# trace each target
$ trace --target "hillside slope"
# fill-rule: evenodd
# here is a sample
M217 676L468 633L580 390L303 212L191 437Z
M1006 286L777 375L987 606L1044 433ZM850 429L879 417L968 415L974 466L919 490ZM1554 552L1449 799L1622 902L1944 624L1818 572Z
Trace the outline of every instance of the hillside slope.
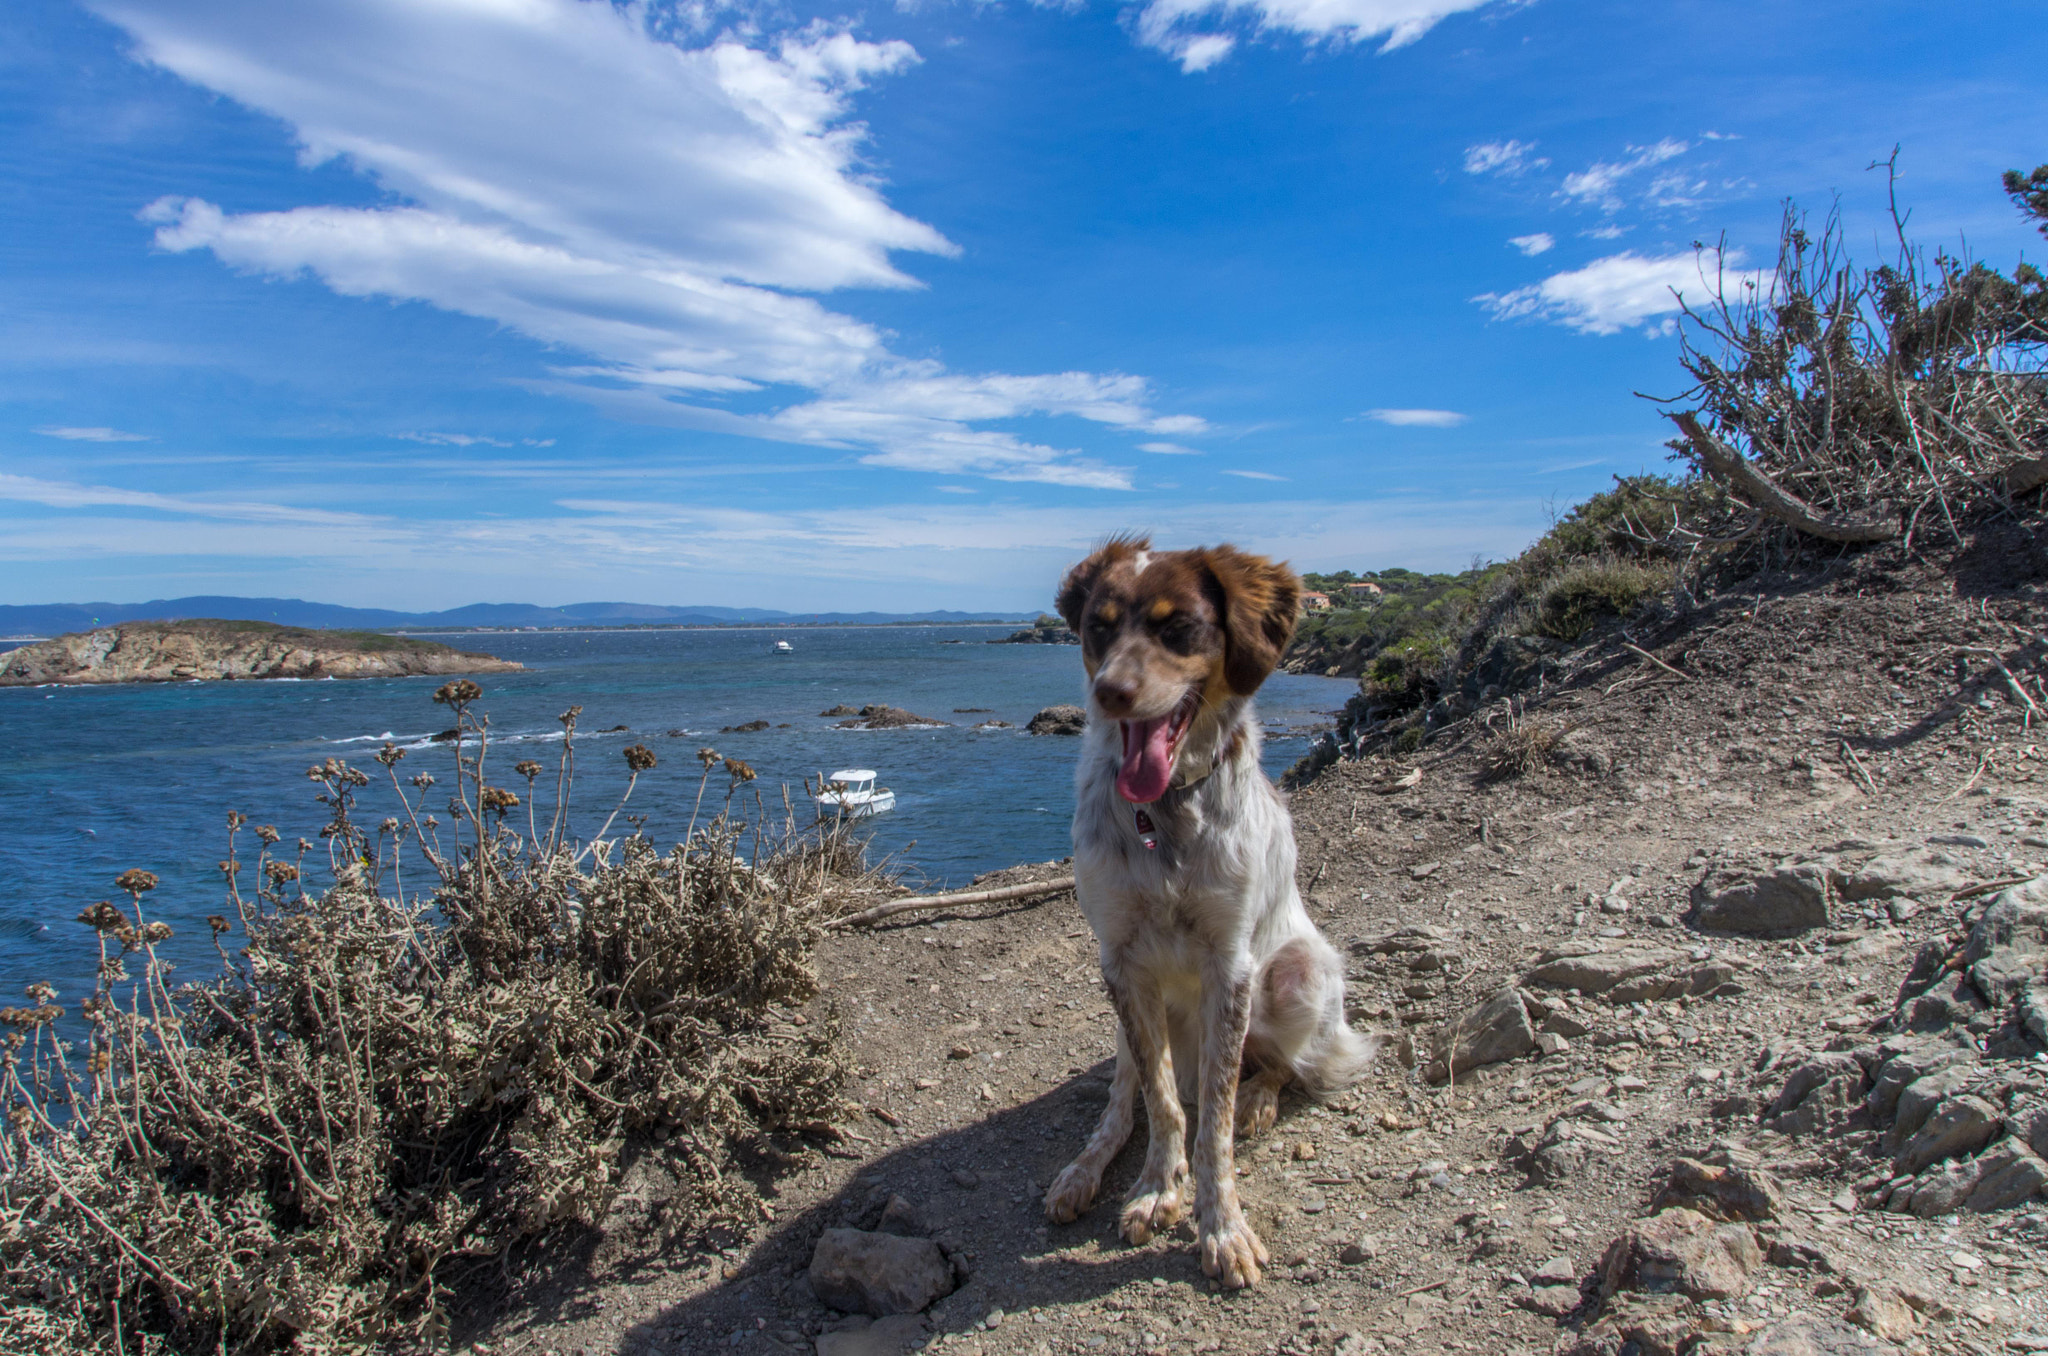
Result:
M0 686L290 678L350 678L510 672L523 665L429 641L362 631L311 631L256 622L193 620L178 622L138 622L67 635L0 653Z
M774 1216L715 1253L639 1271L634 1242L658 1212L644 1186L573 1279L496 1300L474 1337L565 1350L894 1352L943 1334L945 1352L1363 1353L1400 1351L1989 1352L2048 1326L2041 1293L2048 1211L2026 1190L1959 1208L1978 1181L2031 1169L2025 1131L2047 1081L2036 1040L1956 968L1993 909L2027 911L1999 887L2048 872L2048 775L2029 727L2043 664L2040 548L2011 526L1933 564L1887 549L1765 578L1623 642L1613 634L1563 654L1540 686L1437 730L1415 755L1341 760L1293 795L1303 887L1317 920L1349 958L1353 1019L1396 1037L1362 1086L1323 1107L1293 1102L1272 1134L1242 1150L1242 1190L1274 1263L1253 1292L1222 1295L1200 1276L1187 1225L1141 1249L1116 1239L1116 1203L1136 1172L1136 1145L1118 1159L1097 1208L1071 1226L1047 1227L1038 1199L1100 1110L1114 1038L1090 939L1070 897L917 917L826 944L827 991L865 1070L853 1133L784 1180ZM805 1268L825 1227L872 1227L892 1196L949 1253L965 1282L923 1316L868 1328L815 1302ZM1909 1105L1944 1133L1976 1113L1982 1133L1937 1143L1900 1129ZM1901 1065L1942 1069L1943 1088L1901 1099ZM1459 1053L1454 1083L1429 1067L1441 1047ZM1477 1065L1477 1034L1513 1057ZM2048 959L2020 959L2047 986Z

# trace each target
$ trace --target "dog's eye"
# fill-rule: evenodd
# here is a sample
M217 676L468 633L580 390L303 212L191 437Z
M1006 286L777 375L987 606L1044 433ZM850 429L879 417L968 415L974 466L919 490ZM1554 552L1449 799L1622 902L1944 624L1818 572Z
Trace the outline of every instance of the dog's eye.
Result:
M1184 651L1191 646L1194 636L1194 624L1185 614L1175 614L1161 624L1158 631L1159 638L1165 644L1174 649Z

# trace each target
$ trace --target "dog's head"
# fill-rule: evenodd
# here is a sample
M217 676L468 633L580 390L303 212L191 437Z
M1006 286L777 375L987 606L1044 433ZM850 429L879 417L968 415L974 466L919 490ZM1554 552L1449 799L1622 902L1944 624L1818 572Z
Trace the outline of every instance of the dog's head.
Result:
M1290 568L1227 546L1154 553L1147 539L1120 537L1109 541L1065 575L1055 606L1080 637L1096 714L1120 722L1124 748L1117 789L1128 801L1156 801L1170 785L1179 748L1196 722L1231 698L1251 696L1276 666L1296 626L1300 582Z

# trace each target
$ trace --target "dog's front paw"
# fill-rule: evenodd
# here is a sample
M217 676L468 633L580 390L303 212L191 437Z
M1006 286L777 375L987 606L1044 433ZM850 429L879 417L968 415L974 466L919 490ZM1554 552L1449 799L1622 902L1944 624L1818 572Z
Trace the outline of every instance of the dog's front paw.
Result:
M1131 1244L1142 1245L1156 1235L1171 1229L1182 1218L1185 1209L1184 1196L1185 1168L1170 1175L1165 1183L1142 1177L1124 1207L1120 1223L1120 1233Z
M1204 1273L1232 1290L1257 1284L1261 1277L1261 1267L1271 1261L1267 1249L1241 1214L1235 1214L1199 1230L1198 1248Z
M1237 1139L1248 1139L1264 1133L1276 1123L1278 1107L1278 1092L1261 1078L1241 1083L1237 1093L1235 1131Z
M1070 1223L1092 1205L1100 1185L1100 1171L1077 1160L1063 1170L1044 1196L1045 1213L1052 1223Z

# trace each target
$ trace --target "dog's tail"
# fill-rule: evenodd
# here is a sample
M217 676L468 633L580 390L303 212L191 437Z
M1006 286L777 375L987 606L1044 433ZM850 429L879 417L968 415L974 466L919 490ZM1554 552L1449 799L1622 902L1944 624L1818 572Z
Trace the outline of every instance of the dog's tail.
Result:
M1320 1099L1331 1097L1347 1089L1359 1080L1376 1057L1385 1039L1381 1034L1366 1035L1357 1031L1340 1017L1328 1025L1294 1060L1296 1076L1310 1096Z

